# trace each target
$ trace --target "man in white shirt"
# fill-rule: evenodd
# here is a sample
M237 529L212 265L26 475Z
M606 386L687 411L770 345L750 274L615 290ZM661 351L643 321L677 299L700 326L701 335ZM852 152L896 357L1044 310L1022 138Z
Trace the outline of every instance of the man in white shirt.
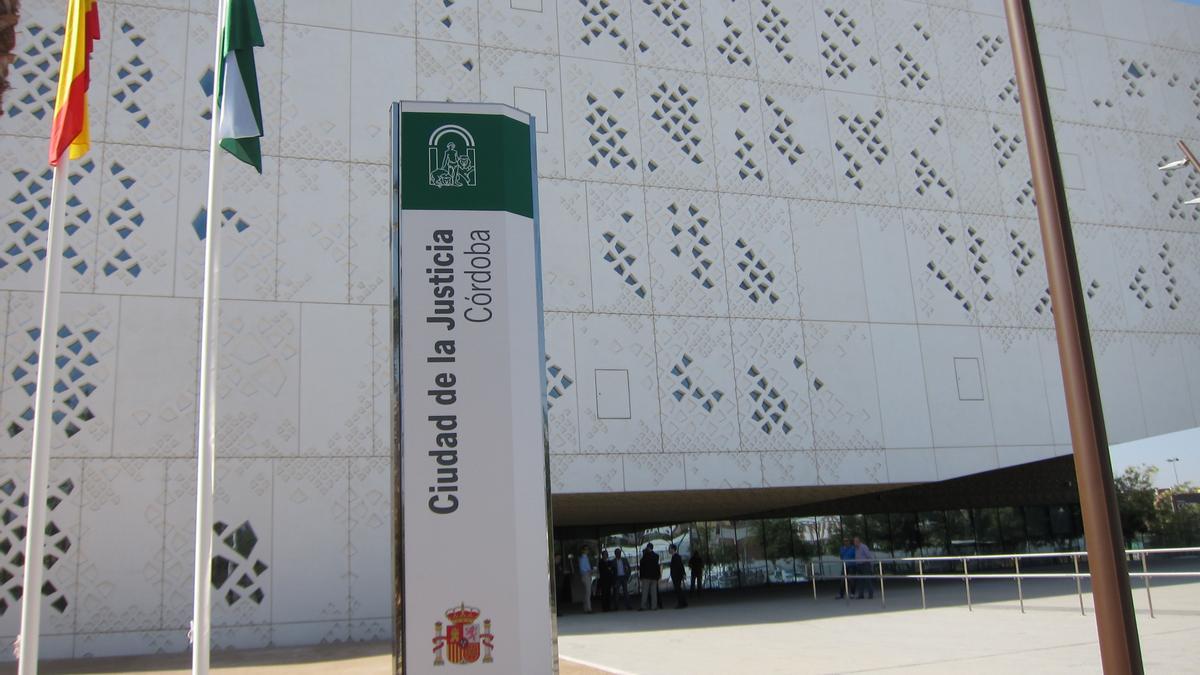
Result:
M856 574L861 575L866 575L866 578L859 580L857 599L863 599L863 592L864 588L867 590L869 598L873 599L875 585L874 580L870 575L874 574L875 570L869 562L873 557L871 550L859 537L854 537L853 541L855 550Z
M594 571L592 567L588 556L589 550L589 546L583 545L578 561L578 567L584 590L583 599L584 609L586 613L592 613L591 600L591 594L594 577Z

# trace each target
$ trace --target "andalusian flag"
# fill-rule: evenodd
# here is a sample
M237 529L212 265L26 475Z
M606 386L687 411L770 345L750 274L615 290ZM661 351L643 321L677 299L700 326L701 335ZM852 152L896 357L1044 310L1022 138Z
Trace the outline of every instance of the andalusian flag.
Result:
M89 134L87 94L90 76L90 58L94 43L100 36L97 0L68 0L68 6L49 153L49 161L52 166L57 166L60 158L69 148L69 157L77 160L87 152L90 143Z
M228 0L224 35L221 45L221 61L219 65L217 99L220 112L219 125L220 145L240 160L255 167L260 174L262 170L260 139L263 135L263 124L253 48L265 45L253 0Z

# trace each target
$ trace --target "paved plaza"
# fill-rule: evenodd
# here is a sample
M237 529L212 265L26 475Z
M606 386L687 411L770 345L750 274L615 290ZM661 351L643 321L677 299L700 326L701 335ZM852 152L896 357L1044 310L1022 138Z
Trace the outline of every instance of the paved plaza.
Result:
M920 609L920 594L916 585L888 586L886 611L877 592L874 600L837 601L832 587L821 589L815 602L809 588L764 589L701 599L686 610L567 616L560 623L560 648L563 654L619 672L655 675L682 673L964 673L1098 673L1100 669L1090 595L1083 593L1087 616L1081 616L1073 581L1025 581L1026 613L1021 614L1013 582L972 583L973 607L968 612L962 582L939 582L928 585L929 610ZM1134 591L1147 673L1193 672L1200 659L1200 584L1180 584L1154 589L1155 619L1149 618L1144 591Z
M1006 581L972 582L972 608L968 610L962 582L934 581L927 585L928 609L921 609L917 584L892 582L872 600L838 601L834 585L820 586L815 600L810 585L703 593L687 610L675 611L669 593L664 598L664 610L651 612L569 613L559 618L562 675L590 675L607 672L644 675L731 673L1095 673L1100 671L1090 596L1084 591L1085 616L1081 615L1074 584L1066 580L1025 581L1025 614L1020 611L1014 583ZM1193 672L1200 659L1200 583L1159 584L1152 589L1155 618L1151 618L1144 589L1139 584L1134 591L1147 673ZM215 672L262 675L334 673L364 675L388 672L390 646L387 642L215 653ZM187 673L187 655L161 656L51 662L41 670L45 673Z

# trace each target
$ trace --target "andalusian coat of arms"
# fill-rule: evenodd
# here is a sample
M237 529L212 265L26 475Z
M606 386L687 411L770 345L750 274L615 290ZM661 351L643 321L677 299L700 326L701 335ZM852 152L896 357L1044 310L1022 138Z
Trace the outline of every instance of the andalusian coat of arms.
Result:
M445 615L449 623L435 622L435 635L433 639L434 665L439 666L449 663L460 665L473 663L480 660L482 650L482 663L491 663L494 636L491 631L491 619L484 619L481 628L477 620L481 613L479 609L468 607L464 603L446 610Z
M445 124L434 130L429 137L428 146L428 163L429 185L435 187L472 187L476 185L476 158L475 141L471 133L461 126L453 124Z

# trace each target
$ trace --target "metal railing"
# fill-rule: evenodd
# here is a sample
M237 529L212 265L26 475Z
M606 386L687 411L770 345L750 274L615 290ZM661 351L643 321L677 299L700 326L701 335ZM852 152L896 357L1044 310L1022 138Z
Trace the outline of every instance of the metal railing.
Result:
M850 581L878 582L881 604L886 607L886 580L918 580L920 588L922 609L927 609L926 580L961 580L964 584L967 608L972 611L971 580L1015 580L1020 611L1025 614L1025 596L1022 581L1029 579L1074 579L1081 614L1086 615L1082 579L1091 577L1089 572L1081 572L1080 561L1087 558L1087 552L1075 551L1071 552L884 558L859 561L813 561L807 564L814 599L817 597L817 579L841 581L843 594L848 604L851 598ZM1142 580L1151 618L1155 618L1151 586L1151 578L1200 578L1200 571L1151 571L1149 561L1150 556L1200 554L1200 547L1136 549L1126 551L1127 561L1131 561L1130 578ZM1035 559L1065 559L1071 560L1073 572L1021 572L1021 561ZM971 571L970 564L985 561L994 563L1011 561L1013 571ZM925 567L929 563L951 566L962 571L927 573ZM829 565L840 569L840 574L828 575L824 573ZM915 568L915 573L902 571L903 567ZM861 573L864 567L873 571L865 574ZM885 565L893 570L885 574ZM1135 565L1140 567L1140 571L1132 571Z

